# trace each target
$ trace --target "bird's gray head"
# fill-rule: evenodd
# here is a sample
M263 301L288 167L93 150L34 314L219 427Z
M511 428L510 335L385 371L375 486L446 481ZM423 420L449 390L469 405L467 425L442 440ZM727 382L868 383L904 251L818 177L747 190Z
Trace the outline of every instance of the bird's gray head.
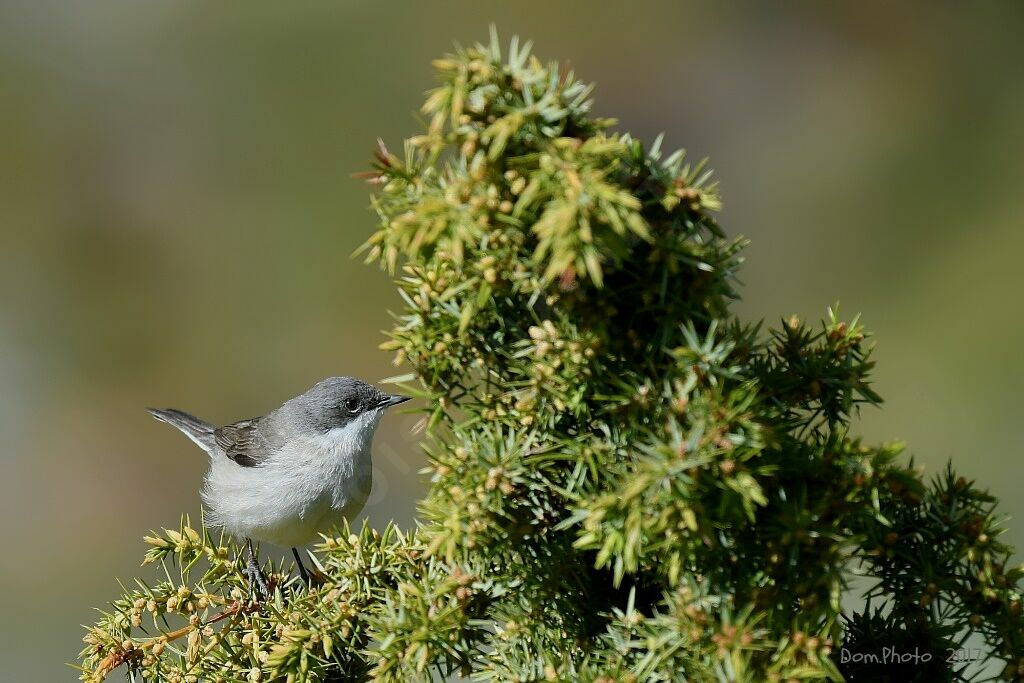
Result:
M388 394L369 384L352 377L330 377L319 382L304 393L286 403L283 408L306 427L318 433L324 433L347 425L360 418L374 418L366 423L375 426L382 412L388 408L408 400L405 396Z

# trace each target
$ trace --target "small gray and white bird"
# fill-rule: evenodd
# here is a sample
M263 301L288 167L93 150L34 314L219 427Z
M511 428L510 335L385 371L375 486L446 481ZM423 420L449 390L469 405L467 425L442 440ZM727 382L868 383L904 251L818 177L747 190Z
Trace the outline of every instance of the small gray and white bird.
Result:
M362 510L372 486L371 442L384 410L408 400L407 396L391 395L353 377L330 377L261 417L243 420L218 428L185 412L173 409L147 409L158 419L178 428L210 456L210 465L201 494L209 522L246 541L249 549L248 577L265 596L268 587L252 550L252 539L291 548L306 583L311 579L296 550L342 520L351 520Z

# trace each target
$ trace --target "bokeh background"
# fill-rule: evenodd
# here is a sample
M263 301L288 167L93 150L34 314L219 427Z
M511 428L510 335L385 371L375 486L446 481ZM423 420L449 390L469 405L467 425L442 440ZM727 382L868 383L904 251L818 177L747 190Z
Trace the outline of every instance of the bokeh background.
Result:
M1021 407L1024 270L1021 266L1024 138L1024 9L1017 3L802 3L558 2L332 3L68 2L0 2L0 498L1 678L6 681L71 681L83 622L139 569L142 533L197 513L204 456L180 435L146 416L143 405L179 406L218 423L259 414L328 374L356 374L375 381L396 372L378 346L398 299L387 276L348 257L372 229L367 187L349 175L366 167L377 135L394 146L421 126L414 114L433 79L429 62L454 44L486 39L488 22L533 40L541 57L569 59L579 74L598 83L595 108L646 140L665 130L668 144L711 159L723 187L725 228L751 237L739 311L744 318L819 317L837 300L846 315L861 311L878 340L876 386L888 403L863 415L860 431L872 439L902 438L932 473L952 457L961 471L988 484L1015 520L1008 539L1024 547ZM377 440L377 488L367 514L372 523L412 522L421 485L413 416L390 415Z

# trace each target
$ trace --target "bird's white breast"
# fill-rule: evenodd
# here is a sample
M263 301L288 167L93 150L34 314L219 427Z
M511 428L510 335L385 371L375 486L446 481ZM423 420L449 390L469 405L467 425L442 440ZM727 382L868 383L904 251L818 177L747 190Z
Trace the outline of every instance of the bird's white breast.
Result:
M380 411L372 411L359 416L346 425L321 434L295 436L257 467L242 467L224 457L214 457L202 495L213 524L222 526L235 536L271 542L285 547L305 545L343 519L351 519L359 513L368 497L372 483L371 448L373 434L380 419Z

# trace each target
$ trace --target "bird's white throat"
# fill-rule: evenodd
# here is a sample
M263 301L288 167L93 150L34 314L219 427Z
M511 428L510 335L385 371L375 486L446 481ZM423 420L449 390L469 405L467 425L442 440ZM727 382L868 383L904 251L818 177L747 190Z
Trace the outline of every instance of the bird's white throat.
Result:
M311 447L327 454L343 457L353 457L369 449L381 415L381 411L369 411L359 416L344 426L334 428L322 434L309 437Z

